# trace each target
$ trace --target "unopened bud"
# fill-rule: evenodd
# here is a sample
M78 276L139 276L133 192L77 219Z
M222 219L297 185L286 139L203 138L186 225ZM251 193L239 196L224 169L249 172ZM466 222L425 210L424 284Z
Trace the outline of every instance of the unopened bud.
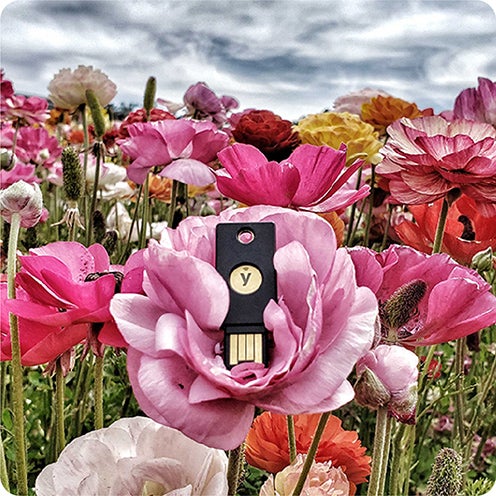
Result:
M101 243L104 237L106 232L106 228L104 216L100 210L95 210L93 214L93 233L94 239L96 243Z
M83 173L78 154L72 147L68 147L63 150L61 158L63 169L63 185L65 194L67 200L77 202L82 195L83 185Z
M14 155L11 150L5 148L1 148L0 153L0 158L1 170L11 170L15 164Z
M355 399L357 403L375 410L388 404L391 399L391 395L384 385L372 371L366 368L354 386L355 394Z
M88 106L90 110L94 126L95 135L100 141L105 131L105 121L102 112L100 104L93 90L89 89L86 92L86 98Z
M494 261L494 257L493 252L491 247L488 248L475 254L472 259L471 264L472 268L480 272L488 271L492 269Z
M144 101L143 106L146 112L147 118L149 117L151 109L154 107L156 92L156 77L149 77L146 86L144 96Z
M432 472L427 485L426 496L457 496L461 494L463 480L462 465L462 457L454 450L450 448L442 448L436 456Z
M43 200L41 191L37 183L30 184L20 180L5 189L0 191L0 214L7 222L11 223L13 214L20 214L21 220L20 226L26 228L32 227L38 223L43 212Z
M112 255L116 248L118 239L118 235L117 231L113 230L109 230L111 231L107 231L102 241L102 244L106 250L110 257L111 254Z

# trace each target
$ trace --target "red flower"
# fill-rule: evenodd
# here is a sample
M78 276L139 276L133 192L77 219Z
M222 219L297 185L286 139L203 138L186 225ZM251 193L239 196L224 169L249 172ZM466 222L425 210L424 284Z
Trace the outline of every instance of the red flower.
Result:
M316 462L323 462L331 460L333 466L342 468L350 482L352 496L356 491L356 485L365 482L367 477L370 473L370 457L365 454L366 448L362 446L356 431L347 431L342 428L340 419L331 415L328 421L319 445L316 457ZM246 458L249 464L272 473L278 473L290 464L286 416L269 412L264 412L255 419L246 439ZM298 453L306 454L309 448L321 414L294 415L296 447Z
M146 113L145 108L140 108L135 111L131 112L124 120L121 124L119 129L118 138L127 138L130 136L127 128L132 124L139 122L147 122ZM151 122L165 120L175 119L175 116L168 112L157 108L153 108L150 112L149 121Z
M461 264L470 265L473 255L490 247L496 251L496 215L489 218L483 216L479 213L475 201L464 195L450 207L442 245L442 252L447 253ZM424 253L431 253L438 220L443 200L438 200L432 204L412 205L408 207L414 217L415 222L405 220L394 228L401 241Z
M236 125L232 131L233 136L237 142L241 143L250 144L258 148L270 160L274 160L279 161L287 158L300 142L297 132L294 131L291 122L283 119L279 116L268 110L252 110L242 114Z

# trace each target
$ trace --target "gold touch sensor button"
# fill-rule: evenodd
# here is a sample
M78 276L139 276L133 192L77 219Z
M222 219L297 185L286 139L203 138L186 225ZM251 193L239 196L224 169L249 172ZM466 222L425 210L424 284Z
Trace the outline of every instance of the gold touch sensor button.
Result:
M262 283L262 274L258 268L252 265L245 264L235 268L230 275L229 282L232 289L238 293L245 295L254 293L259 289Z

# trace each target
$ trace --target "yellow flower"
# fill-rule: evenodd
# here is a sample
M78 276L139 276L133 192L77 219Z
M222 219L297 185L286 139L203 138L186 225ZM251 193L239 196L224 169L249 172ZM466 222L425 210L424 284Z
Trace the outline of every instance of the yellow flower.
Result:
M395 97L378 95L377 97L373 97L370 102L362 104L361 114L362 120L372 125L380 135L386 135L386 127L402 117L406 117L411 119L424 116L422 112L415 104Z
M373 126L364 122L356 115L346 112L337 113L335 112L324 112L326 113L313 114L306 117L297 124L296 129L299 133L301 142L316 145L326 145L338 150L343 142L347 147L347 162L350 163L359 158L364 160L369 163L378 163L380 160L379 150L383 146L381 142L378 138L378 133L374 131Z

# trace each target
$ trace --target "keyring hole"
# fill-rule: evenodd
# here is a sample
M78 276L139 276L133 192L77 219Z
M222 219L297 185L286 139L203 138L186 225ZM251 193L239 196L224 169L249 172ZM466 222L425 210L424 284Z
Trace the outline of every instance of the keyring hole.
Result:
M241 243L247 245L245 244L249 244L255 239L255 235L252 230L245 228L247 229L242 229L238 232L237 236L237 240Z

